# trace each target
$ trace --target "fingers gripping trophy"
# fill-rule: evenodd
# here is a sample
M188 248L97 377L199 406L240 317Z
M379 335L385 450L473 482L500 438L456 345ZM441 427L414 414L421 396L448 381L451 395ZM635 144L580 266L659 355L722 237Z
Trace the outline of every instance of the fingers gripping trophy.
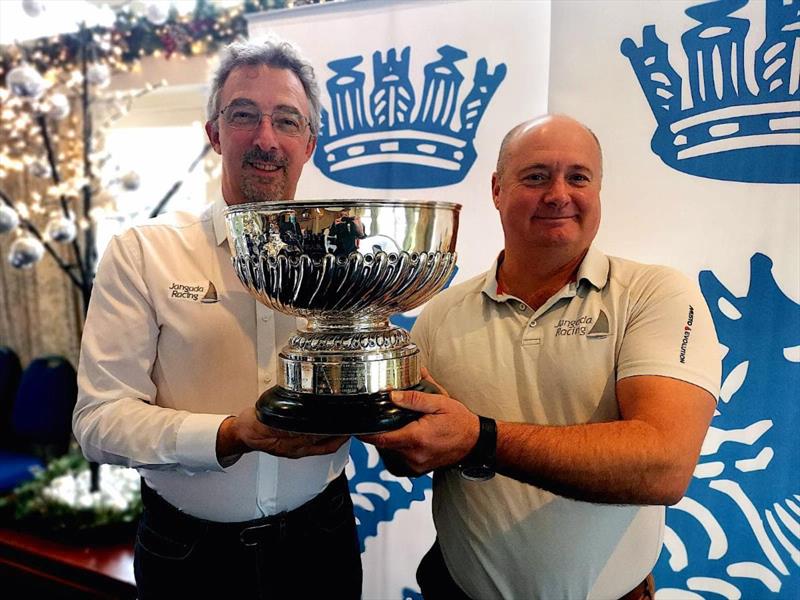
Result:
M264 392L256 404L258 418L269 426L296 432L323 434L356 434L380 432L401 427L416 418L417 413L395 406L390 399L391 389L429 389L421 379L418 351L405 330L389 324L390 315L420 306L444 287L456 268L455 250L460 204L391 200L338 200L240 204L227 209L226 215L233 265L240 280L257 300L275 310L306 319L306 326L291 338L279 355L278 385Z

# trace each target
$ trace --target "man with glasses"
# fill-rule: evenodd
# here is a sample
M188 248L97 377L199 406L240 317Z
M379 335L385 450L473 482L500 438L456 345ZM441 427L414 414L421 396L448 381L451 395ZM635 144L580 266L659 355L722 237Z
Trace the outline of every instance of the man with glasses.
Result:
M293 199L301 172L315 148L320 109L319 92L312 67L286 42L271 40L261 44L239 43L227 47L212 81L206 131L213 148L222 158L221 196L199 216L183 213L166 215L118 235L110 243L100 263L84 331L78 377L80 390L74 416L74 432L89 460L139 468L145 509L137 533L134 565L139 599L188 597L275 598L361 597L361 564L351 502L343 470L348 457L348 438L290 434L259 423L253 406L262 391L276 384L277 353L295 330L294 319L272 311L253 300L242 287L231 266L223 212L228 205ZM212 285L217 294L208 299Z

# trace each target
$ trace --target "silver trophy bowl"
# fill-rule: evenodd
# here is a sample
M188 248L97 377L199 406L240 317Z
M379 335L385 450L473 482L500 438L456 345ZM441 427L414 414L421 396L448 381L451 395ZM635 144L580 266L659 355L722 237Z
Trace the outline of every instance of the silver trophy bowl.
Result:
M417 359L418 351L405 330L389 324L390 315L411 310L427 301L447 284L455 270L455 251L460 205L452 203L370 199L238 204L225 210L234 269L253 297L272 309L306 319L306 327L294 334L279 355L278 385L265 392L256 403L259 419L270 426L297 432L329 434L373 433L401 427L419 415L390 403L390 389L425 389Z

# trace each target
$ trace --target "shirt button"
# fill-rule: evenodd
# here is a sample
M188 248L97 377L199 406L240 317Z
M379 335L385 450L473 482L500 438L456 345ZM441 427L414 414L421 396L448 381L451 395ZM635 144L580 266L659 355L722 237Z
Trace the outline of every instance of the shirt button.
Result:
M518 306L519 310L523 312L527 310L527 306L523 303L520 302Z
M262 316L261 320L266 323L267 321L268 323L271 319L271 316L267 315L263 316Z
M532 328L534 328L537 324L537 322L535 320L531 322L529 326Z

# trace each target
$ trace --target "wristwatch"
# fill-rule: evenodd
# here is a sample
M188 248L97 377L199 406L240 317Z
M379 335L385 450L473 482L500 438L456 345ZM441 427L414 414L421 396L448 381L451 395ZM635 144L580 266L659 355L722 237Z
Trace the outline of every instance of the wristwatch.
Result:
M485 481L491 479L495 474L496 451L497 441L497 432L495 420L487 417L479 416L480 426L478 439L475 446L464 458L458 466L459 473L462 478L471 481Z

